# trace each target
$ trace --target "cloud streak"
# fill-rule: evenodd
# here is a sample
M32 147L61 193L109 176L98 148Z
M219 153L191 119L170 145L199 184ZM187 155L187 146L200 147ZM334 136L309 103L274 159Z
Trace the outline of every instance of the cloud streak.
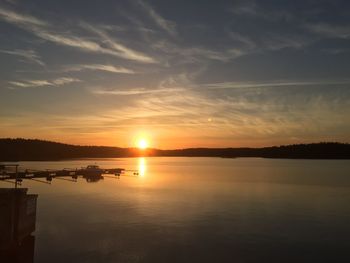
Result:
M320 23L318 24L310 24L306 25L306 28L312 32L320 35L325 37L332 38L349 39L350 37L350 26L346 25L347 26L341 25L343 26L332 25L325 23Z
M81 80L74 78L66 77L62 77L52 80L29 80L15 81L11 81L7 82L13 87L21 88L25 88L40 87L47 86L60 86L70 84L70 83L81 82Z
M140 52L131 49L113 40L105 33L100 30L94 30L97 35L104 38L107 43L103 43L104 41L100 43L85 39L84 37L72 35L68 33L63 34L56 30L55 29L52 33L50 29L52 26L48 23L32 16L20 14L6 9L0 8L0 18L5 21L32 33L41 39L65 46L76 48L83 51L106 54L130 60L146 63L156 63L155 59Z
M141 88L139 89L117 90L93 90L92 93L100 95L111 95L128 96L135 95L148 94L165 93L169 93L183 91L185 90L181 88L167 88L151 89L147 89Z
M227 82L219 83L205 84L204 86L210 89L234 89L255 88L259 88L280 87L304 86L317 86L340 85L348 85L350 84L350 80L341 80L331 81L323 80L325 81L319 80L321 81L286 81L264 82Z
M97 71L101 71L113 73L124 74L135 74L135 71L123 67L110 65L98 64L87 64L85 65L74 65L65 67L64 71L66 72L75 71L81 71L88 70Z
M2 53L16 56L26 60L32 63L38 64L42 66L45 66L45 64L41 59L39 55L33 50L25 50L17 49L15 50L0 50L0 53Z
M167 20L157 13L154 8L153 8L148 4L144 1L139 1L138 3L140 4L152 19L157 25L168 33L172 36L177 36L176 25L174 22Z
M49 25L47 23L32 16L23 14L20 14L11 10L2 8L0 6L0 15L2 19L10 23L18 25L25 25L27 24L37 26L45 26Z
M120 57L128 59L146 63L156 63L157 61L153 58L142 53L131 49L119 43L114 39L111 37L104 31L98 28L93 26L86 23L80 23L80 25L86 29L87 29L94 33L102 39L102 43L105 45L109 46L112 51L113 54L118 54Z

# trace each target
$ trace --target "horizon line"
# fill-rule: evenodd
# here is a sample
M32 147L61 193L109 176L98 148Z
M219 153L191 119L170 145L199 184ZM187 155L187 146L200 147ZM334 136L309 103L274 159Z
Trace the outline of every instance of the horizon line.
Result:
M123 147L117 146L95 145L89 145L73 144L62 142L57 141L53 141L42 139L20 138L22 137L12 138L8 137L6 138L0 138L0 142L2 140L17 140L32 141L36 141L52 143L61 144L70 146L81 147L104 147L109 148L130 149L143 151L154 150L167 151L171 151L191 149L258 149L278 147L301 145L305 145L326 144L335 144L350 145L350 142L328 141L324 141L304 143L299 143L285 144L275 145L256 147L250 147L246 146L236 147L229 146L225 147L207 147L201 146L195 147L177 148L167 149L155 148L149 147L145 149L140 149L137 147Z

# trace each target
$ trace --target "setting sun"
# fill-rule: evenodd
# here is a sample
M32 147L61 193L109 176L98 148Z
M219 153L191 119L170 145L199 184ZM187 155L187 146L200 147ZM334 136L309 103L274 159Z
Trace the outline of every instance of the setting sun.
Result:
M141 139L137 142L139 143L137 144L139 149L144 149L148 148L148 144L149 145L147 140L145 139Z

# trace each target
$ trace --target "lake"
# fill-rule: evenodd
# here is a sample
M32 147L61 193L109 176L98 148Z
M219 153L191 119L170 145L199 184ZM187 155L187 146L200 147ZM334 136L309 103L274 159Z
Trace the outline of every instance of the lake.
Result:
M350 160L300 160L241 158L234 159L212 158L181 158L155 157L64 161L56 162L20 162L22 168L42 169L77 168L95 163L104 168L116 168L139 169L139 176L126 175L118 177L110 176L91 184L80 178L77 182L55 179L49 184L26 180L21 187L29 188L28 193L38 194L34 254L34 262L281 262L350 262ZM0 182L0 187L11 187L9 183Z

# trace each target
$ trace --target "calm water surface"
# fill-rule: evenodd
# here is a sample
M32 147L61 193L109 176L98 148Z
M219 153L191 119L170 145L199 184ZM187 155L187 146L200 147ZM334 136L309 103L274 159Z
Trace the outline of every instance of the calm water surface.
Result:
M108 159L50 162L22 162L21 167L43 169L74 168L96 163L104 168L120 167L140 170L140 176L122 176L118 179L106 178L95 183L88 183L83 179L73 182L54 179L51 185L29 181L23 182L22 187L29 187L29 193L38 194L37 217L35 236L34 262L282 262L350 262L350 160L288 160L241 158L236 159L202 158L132 158L128 159ZM10 187L6 183L0 182L0 187Z

